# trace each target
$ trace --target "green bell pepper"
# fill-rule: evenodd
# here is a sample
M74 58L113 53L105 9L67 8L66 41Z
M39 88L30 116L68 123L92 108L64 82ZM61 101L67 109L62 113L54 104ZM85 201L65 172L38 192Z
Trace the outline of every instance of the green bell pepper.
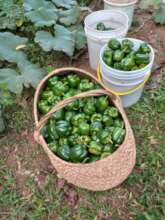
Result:
M86 120L86 115L83 113L79 113L74 116L73 117L71 121L71 122L74 126L78 126L81 122L85 122Z
M88 145L90 143L91 139L89 136L85 135L81 136L78 136L77 141L78 144Z
M122 45L121 48L123 52L127 54L132 52L134 45L132 41L128 39L126 39L122 41Z
M81 122L80 124L79 122L78 129L78 133L81 135L88 135L90 130L90 128L89 124L85 122Z
M109 107L104 111L104 115L106 115L113 118L117 118L119 114L118 109L115 107Z
M113 60L113 51L108 48L104 51L103 57L103 61L109 66L112 66Z
M135 61L137 65L144 64L149 64L150 62L150 55L148 54L144 54L136 53L135 57Z
M49 78L47 81L47 83L48 87L53 88L58 81L59 81L59 77L57 76L56 76Z
M121 144L123 142L125 135L125 130L121 128L116 127L113 132L112 138L115 144Z
M113 121L112 117L107 115L103 115L102 120L105 125L105 126L109 126L113 125Z
M59 146L57 149L57 150L56 154L62 159L66 161L69 161L70 160L70 156L71 152L69 145L65 144L66 145Z
M76 112L74 111L68 111L66 112L65 113L65 120L69 122L71 122L72 118L76 115Z
M106 28L103 22L99 22L98 24L97 22L96 29L100 31L105 31L106 29Z
M115 62L113 68L120 70L124 69L123 68L121 62Z
M102 89L102 86L100 84L96 83L94 86L94 89Z
M100 160L100 156L92 155L91 155L88 161L90 163L95 162L99 160Z
M38 108L41 113L44 114L48 113L51 107L51 105L50 107L47 101L48 100L40 100L38 104Z
M47 100L51 97L54 97L53 91L49 90L51 91L43 91L41 94L41 98L45 100Z
M112 49L112 50L116 50L121 48L121 45L119 41L114 38L112 38L108 43L108 47Z
M79 86L80 82L80 77L77 75L75 74L71 74L67 76L67 79L70 87L74 88Z
M124 128L124 121L120 119L115 119L113 124L115 128L116 127Z
M113 59L114 61L119 62L124 58L124 52L121 50L116 50L113 55Z
M94 83L89 81L88 79L82 79L79 85L79 89L82 91L84 91L93 90L94 88Z
M56 83L52 89L55 95L59 96L63 96L65 93L69 91L69 89L68 85L60 81L56 82Z
M102 145L94 141L92 141L91 143L90 141L89 149L88 150L91 154L96 155L101 155L101 154L103 147Z
M111 155L111 153L109 152L103 152L101 155L101 159L103 159Z
M96 134L100 132L103 128L103 126L101 122L97 121L90 124L90 132L93 136L93 133Z
M108 131L105 130L101 132L100 135L100 140L101 144L105 145L106 144L112 144L113 143L111 135Z
M69 123L67 121L61 120L59 121L57 121L56 124L56 128L57 134L61 137L68 136L70 132L69 127Z
M56 121L60 120L63 120L64 118L65 113L64 109L62 109L58 111L54 113L53 112L52 119L53 117Z
M115 128L116 127L110 126L109 127L105 127L105 131L107 131L112 135Z
M140 53L146 54L151 52L151 50L147 43L143 43L140 45L139 52Z
M76 100L72 102L67 105L66 109L70 111L74 110L78 110L79 108L79 100Z
M98 143L100 143L99 135L97 133L93 133L91 137L92 139L92 141L94 141Z
M62 138L62 136L59 140L59 144L60 146L63 145L67 144L68 146L68 139L66 138Z
M98 98L97 98L96 102L95 106L96 104L96 108L98 112L104 112L105 110L109 105L108 96L102 96Z
M76 133L73 134L68 137L68 141L70 146L75 146L73 145L79 144L78 141L79 135Z
M76 145L75 146L71 148L70 155L71 161L74 162L82 162L80 161L84 160L88 153L85 146L83 145L78 144Z
M111 144L106 144L104 147L103 152L113 153L113 145Z
M141 68L136 65L130 70L134 71L139 69Z
M97 121L101 122L102 120L102 115L98 113L96 113L91 116L91 121L92 123Z
M56 153L59 146L58 145L56 141L53 142L49 144L48 145L48 146L52 152Z
M121 60L123 61L121 61L122 69L125 71L130 71L135 65L135 59L134 61L133 57L127 57Z
M85 105L83 109L84 113L88 115L91 115L95 113L96 111L95 105L93 105L89 100Z

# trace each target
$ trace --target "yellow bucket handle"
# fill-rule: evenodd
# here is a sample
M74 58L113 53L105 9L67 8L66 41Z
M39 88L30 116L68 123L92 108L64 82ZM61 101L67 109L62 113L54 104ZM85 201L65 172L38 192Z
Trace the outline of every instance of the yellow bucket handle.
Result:
M121 96L128 95L138 90L144 86L149 79L151 74L150 72L145 78L143 82L141 84L134 88L126 92L116 92L110 89L108 90L112 91L110 92L116 95ZM97 73L98 80L100 80L101 82L102 78L101 80L100 68L100 64L98 64Z

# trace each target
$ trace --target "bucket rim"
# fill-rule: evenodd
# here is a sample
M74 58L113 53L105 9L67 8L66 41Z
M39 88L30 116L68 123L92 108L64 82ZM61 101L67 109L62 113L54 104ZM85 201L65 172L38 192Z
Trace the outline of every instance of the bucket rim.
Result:
M99 34L111 33L115 33L119 31L120 29L121 31L125 28L127 31L129 27L129 19L128 15L124 12L122 12L118 10L110 9L106 9L108 10L101 10L95 11L86 16L84 20L84 29L91 31L96 34L101 33ZM103 13L104 15L105 13L108 14L113 13L111 12L116 13L121 15L126 18L123 19L126 21L124 25L123 23L124 28L120 27L121 28L117 28L113 30L105 31L96 30L96 29L90 27L87 23L88 23L87 20L88 19L92 16Z
M107 46L107 44L103 46L101 50L100 51L100 58L101 64L103 64L108 70L113 71L115 70L117 73L113 73L114 75L118 75L118 73L121 74L138 74L136 75L140 74L137 72L140 70L140 71L144 71L148 69L151 64L153 64L155 56L154 50L151 45L147 43L151 50L151 59L149 64L142 68L141 69L136 70L128 71L118 70L109 66L103 61L102 56L104 51ZM116 38L116 39L121 41L127 39L131 40L132 41L138 41L139 43L142 42L140 43L145 43L145 41L139 39L133 38L129 38L125 37L127 38Z
M118 7L118 6L123 7L133 5L137 3L138 1L139 0L134 0L134 1L127 3L116 3L112 2L109 0L104 0L104 3L106 3L110 5Z

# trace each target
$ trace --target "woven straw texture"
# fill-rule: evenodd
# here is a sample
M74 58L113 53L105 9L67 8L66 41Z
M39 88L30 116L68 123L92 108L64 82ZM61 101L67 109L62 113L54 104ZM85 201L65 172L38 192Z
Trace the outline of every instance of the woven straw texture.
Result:
M83 76L90 77L94 82L99 82L95 77L86 71L75 68L62 68L54 71L44 78L38 87L35 94L34 103L34 114L36 129L34 133L34 137L36 141L41 145L48 156L52 164L58 172L58 177L66 179L70 183L83 188L94 191L103 191L114 187L122 183L128 176L131 172L135 164L136 156L136 148L134 136L128 120L119 98L110 93L108 89L101 83L104 89L99 90L95 90L88 92L82 93L73 97L71 97L60 102L53 107L48 114L46 114L39 122L38 120L37 103L39 99L40 92L41 92L47 79L54 75L61 75L66 74L71 71ZM46 143L43 137L40 133L40 129L44 126L53 113L57 111L75 100L80 98L94 96L100 96L102 95L108 95L110 102L114 104L118 109L124 121L126 130L126 134L125 139L123 143L113 154L106 158L93 163L85 164L76 164L64 161L51 152Z

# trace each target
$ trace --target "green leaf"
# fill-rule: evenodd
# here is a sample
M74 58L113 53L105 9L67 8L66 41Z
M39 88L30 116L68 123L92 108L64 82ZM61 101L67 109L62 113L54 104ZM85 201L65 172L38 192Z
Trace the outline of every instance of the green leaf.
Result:
M29 88L31 86L34 88L36 88L40 81L41 81L45 74L42 69L37 66L38 65L33 64L28 61L24 61L22 64L22 62L18 63L18 67L21 73L20 80L26 88Z
M78 20L80 16L80 7L78 6L74 6L74 7L68 10L63 11L63 10L60 11L59 16L59 21L60 23L66 25L64 26L69 26L76 23Z
M161 6L160 9L156 10L153 15L153 18L156 23L163 25L165 24L165 6Z
M75 37L75 45L76 49L79 49L77 50L84 48L86 44L86 36L84 30L84 29L81 25L74 31Z
M19 22L20 26L19 24L20 27L23 23L24 21L24 14L22 5L15 4L13 0L0 0L0 29L5 29L7 28L13 30L17 27Z
M147 9L152 6L152 7L156 8L155 7L157 8L162 2L162 0L141 0L139 6L141 9Z
M12 69L8 68L0 69L0 85L7 85L7 89L11 92L17 94L21 94L23 90L23 87L29 88L31 85L34 89L37 86L43 77L45 75L43 71L35 65L31 63L28 61L24 60L24 62L22 62L18 63L18 67L20 71L21 72L18 72Z
M74 34L66 28L60 25L56 25L55 28L54 36L49 33L50 32L42 31L38 31L36 34L35 38L35 42L40 44L39 45L43 48L44 51L52 51L50 50L62 51L67 54L67 55L72 56L74 52L74 48L75 44Z
M4 121L2 109L0 109L0 133L4 132L5 128L5 121Z
M25 59L26 57L26 56L23 52L16 49L19 46L26 43L28 39L27 38L23 38L15 35L9 32L2 32L4 33L0 33L0 60L4 61L5 60L9 61L10 62L16 62L16 63L20 61Z
M77 5L77 2L74 0L52 0L52 2L54 2L57 7L61 7L69 9L70 8L73 6Z
M16 94L21 94L22 90L23 90L23 86L22 81L20 76L15 70L8 68L3 68L5 69L0 69L0 85L2 84L6 84L9 91L10 91Z
M25 0L24 6L26 13L25 11L25 16L37 26L37 27L50 26L54 24L56 24L57 18L58 20L58 15L56 7L50 2L49 2L42 0L41 1L39 0L31 1L33 0Z

